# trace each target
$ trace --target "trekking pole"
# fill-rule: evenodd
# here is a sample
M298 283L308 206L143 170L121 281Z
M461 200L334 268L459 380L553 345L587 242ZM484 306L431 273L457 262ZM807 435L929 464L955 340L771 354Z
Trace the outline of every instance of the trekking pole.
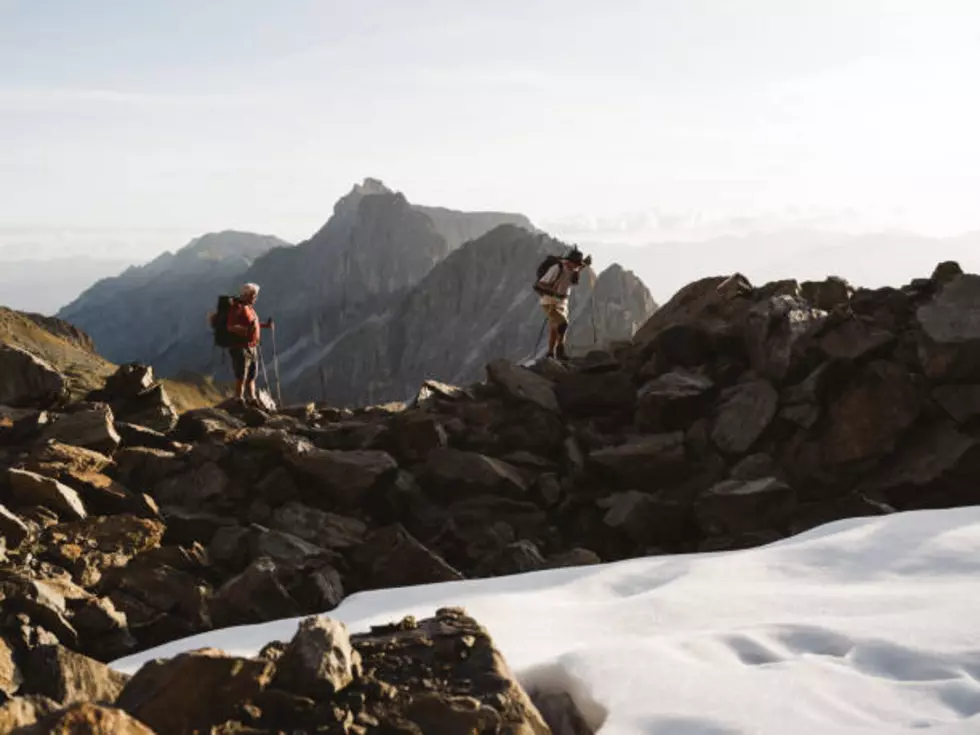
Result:
M274 362L274 373L276 381L277 401L280 408L282 407L281 387L278 354L276 340L276 330L274 324L271 329L272 335Z
M258 348L259 362L263 376L264 381L266 386L266 390L271 394L271 387L269 383L263 351L260 345Z
M591 298L591 317L593 336L593 346L597 345L597 334L595 308L596 294L596 278L595 271L590 268Z

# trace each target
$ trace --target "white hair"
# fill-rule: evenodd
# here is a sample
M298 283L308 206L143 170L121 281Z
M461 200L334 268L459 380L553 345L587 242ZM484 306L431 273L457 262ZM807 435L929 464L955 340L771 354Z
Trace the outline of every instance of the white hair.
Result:
M257 296L259 292L260 288L258 284L252 283L245 283L241 289L241 294L244 295L253 294Z

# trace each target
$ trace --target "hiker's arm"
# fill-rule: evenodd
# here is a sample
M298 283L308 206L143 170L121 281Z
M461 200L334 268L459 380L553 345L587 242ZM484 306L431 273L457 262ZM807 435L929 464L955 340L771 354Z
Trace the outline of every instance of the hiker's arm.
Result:
M274 328L274 321L271 317L265 322L261 322L260 325L261 328L268 329Z

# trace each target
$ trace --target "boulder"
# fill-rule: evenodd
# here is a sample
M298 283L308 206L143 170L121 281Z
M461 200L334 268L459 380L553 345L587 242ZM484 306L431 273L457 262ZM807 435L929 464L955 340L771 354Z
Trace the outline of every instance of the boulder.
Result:
M47 362L27 351L9 344L0 344L0 404L12 406L29 406L48 407L64 399L68 391L66 379Z
M358 570L365 588L378 589L460 580L464 577L440 556L423 545L398 523L377 530L368 535L364 543L353 550L351 561Z
M351 420L340 422L332 423L320 428L304 432L315 445L322 449L347 451L358 450L371 450L381 448L389 430L386 424L373 421Z
M272 678L275 668L272 662L229 656L218 650L208 648L181 654L168 660L157 660L146 663L130 680L117 699L116 705L159 733L190 735L194 732L209 732L210 728L241 717L250 700L264 690Z
M804 299L818 309L830 312L840 306L846 305L850 300L853 290L848 282L843 278L832 276L822 281L811 281L803 282L800 287L801 294Z
M363 541L367 528L363 521L309 507L298 502L289 502L273 511L270 524L272 528L288 532L306 541L326 549L344 549L354 547Z
M43 695L64 706L82 702L113 703L129 679L127 675L114 670L105 664L77 653L61 645L41 645L27 652L25 668L25 681L21 693Z
M353 635L351 639L362 660L361 669L372 674L361 687L357 681L351 686L365 692L365 711L378 721L381 731L436 733L521 733L525 735L548 735L551 731L530 699L510 670L487 631L461 609L445 608L437 611L435 617L417 621L411 617L392 625L374 627L370 633ZM449 668L454 673L450 678L442 674ZM395 696L384 696L386 690Z
M280 567L271 559L262 557L255 560L241 573L225 582L216 592L212 606L215 625L222 627L293 617L302 613L301 605L291 596L281 575Z
M414 407L422 407L438 401L453 402L472 397L471 393L468 389L444 383L436 380L429 379L424 381L410 405Z
M44 444L35 449L28 458L26 469L60 479L65 475L77 472L89 472L100 473L105 471L113 464L113 460L101 453L56 441L52 441Z
M152 496L163 505L175 505L191 509L204 507L210 502L223 499L230 483L228 475L216 463L208 462L185 473L170 476L153 486Z
M23 735L23 731L18 732L19 728L31 727L48 715L60 709L57 703L44 696L29 695L10 698L4 701L0 697L0 733L17 733ZM45 728L40 730L36 735L47 735L51 731Z
M121 440L120 446L124 448L131 447L142 447L174 452L185 446L175 441L159 431L144 426L117 420L115 424L116 429L120 436Z
M19 667L15 659L14 649L8 641L2 636L0 636L0 700L2 700L4 695L13 695L19 688L23 681L23 677Z
M633 413L636 403L636 391L631 378L627 373L620 371L590 373L570 373L557 381L557 396L560 407L565 414L580 417L613 414L621 412Z
M781 481L771 477L744 482L735 480L723 481L702 494L695 502L695 511L698 522L705 533L710 535L741 534L764 530L785 528L795 507L796 499L793 489Z
M519 540L504 547L496 553L484 558L476 567L474 571L475 576L482 577L491 577L525 573L546 568L547 563L540 550L534 543L528 540Z
M99 393L104 395L109 401L130 399L135 398L154 385L154 376L153 369L150 365L137 363L128 363L120 366L113 375L107 378L103 388Z
M880 471L864 480L857 491L869 497L881 499L899 510L952 507L958 505L971 505L980 503L980 490L975 479L980 473L980 441L947 421L915 430L903 444L902 452L888 459Z
M16 506L29 506L38 505L48 507L62 518L71 519L83 519L87 517L87 512L77 493L72 489L54 479L32 472L10 468L6 471L6 478L10 493L10 502Z
M589 463L622 486L652 490L678 483L691 475L696 469L688 460L685 449L684 434L679 431L659 434L632 437L622 444L594 450L589 455Z
M715 446L727 454L734 455L744 454L753 446L770 424L775 416L779 401L779 394L768 380L755 380L738 385L722 394L722 402L711 430L711 438Z
M153 730L121 710L90 703L80 703L41 718L36 725L16 730L13 735L105 735L110 733L114 735L155 735Z
M60 641L74 648L78 646L78 633L68 619L68 608L64 594L48 580L33 578L26 570L8 569L0 567L0 610L7 614L23 613L35 624L50 632L52 642Z
M517 469L505 462L478 453L449 448L444 448L431 451L419 472L419 479L425 488L444 498L450 499L485 494L499 494L514 497L525 496L528 490L528 483Z
M968 381L980 374L980 275L964 274L948 279L929 302L919 307L915 313L922 332L919 348L919 356L926 374L931 378L948 382Z
M823 333L818 342L819 349L827 358L854 361L884 352L895 343L896 337L891 331L876 324L873 319L866 317L855 317L846 320Z
M830 464L839 464L884 455L893 450L899 440L918 417L922 408L923 396L915 378L900 364L879 360L871 363L857 373L838 398L830 404L821 444L824 461Z
M159 546L165 531L165 525L157 519L142 518L128 514L103 517L91 517L83 520L59 524L46 529L42 535L41 540L45 547L44 557L69 570L80 585L90 587L97 583L107 568L124 566L137 554Z
M566 551L550 556L547 560L547 564L546 568L553 569L595 565L602 563L601 558L593 551L579 547L575 547Z
M62 415L43 433L42 439L58 441L70 445L89 449L109 455L119 446L121 439L115 429L113 411L106 405L95 405L90 408L79 410L73 413Z
M446 447L448 443L448 435L442 423L432 415L407 413L393 419L385 438L384 448L401 461L412 462L423 460L430 451Z
M17 548L30 534L30 528L16 515L0 503L0 536L6 539L7 546L10 548Z
M545 410L557 413L560 409L553 382L523 367L502 359L498 359L488 364L486 370L489 382L495 386L508 398L517 402L529 402Z
M645 383L638 393L638 401L635 420L640 430L656 432L685 429L703 412L706 400L714 387L713 382L707 377L685 370L677 370L662 375Z
M173 438L183 442L210 441L220 443L224 443L237 437L240 432L247 427L245 422L224 410L217 408L204 408L188 411L182 414L172 433Z
M277 673L274 681L275 687L317 700L326 700L349 685L361 672L360 655L352 647L348 630L342 622L318 615L301 621L297 632L277 663Z
M398 468L396 461L386 452L377 450L345 451L319 449L306 444L291 453L286 459L292 467L306 475L315 483L317 489L325 491L328 500L342 505L357 506L365 495L382 479L395 473Z
M98 515L111 515L127 513L148 517L155 517L160 513L154 500L144 493L134 493L112 478L100 473L80 473L72 471L62 477L63 482L77 492L86 508L90 513Z
M933 389L932 397L952 419L961 424L968 423L980 416L980 384L969 384L967 385L941 385Z
M793 295L778 295L755 304L750 308L745 328L746 349L749 357L750 366L757 375L777 382L783 380L789 372L793 357L793 348L799 339L822 324L826 316L826 312L813 308L806 302Z
M158 383L135 396L111 403L117 417L127 422L151 429L165 434L171 431L177 426L179 415L162 383Z

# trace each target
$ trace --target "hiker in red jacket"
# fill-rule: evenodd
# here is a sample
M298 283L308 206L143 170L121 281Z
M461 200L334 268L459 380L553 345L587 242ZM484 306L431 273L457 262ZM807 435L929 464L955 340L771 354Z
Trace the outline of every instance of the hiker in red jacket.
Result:
M247 283L242 287L239 297L234 300L228 312L227 330L237 338L236 343L229 347L229 351L236 380L237 396L239 400L248 400L257 404L256 384L258 361L258 349L261 328L275 328L272 318L265 322L260 322L254 307L260 288L255 283Z

